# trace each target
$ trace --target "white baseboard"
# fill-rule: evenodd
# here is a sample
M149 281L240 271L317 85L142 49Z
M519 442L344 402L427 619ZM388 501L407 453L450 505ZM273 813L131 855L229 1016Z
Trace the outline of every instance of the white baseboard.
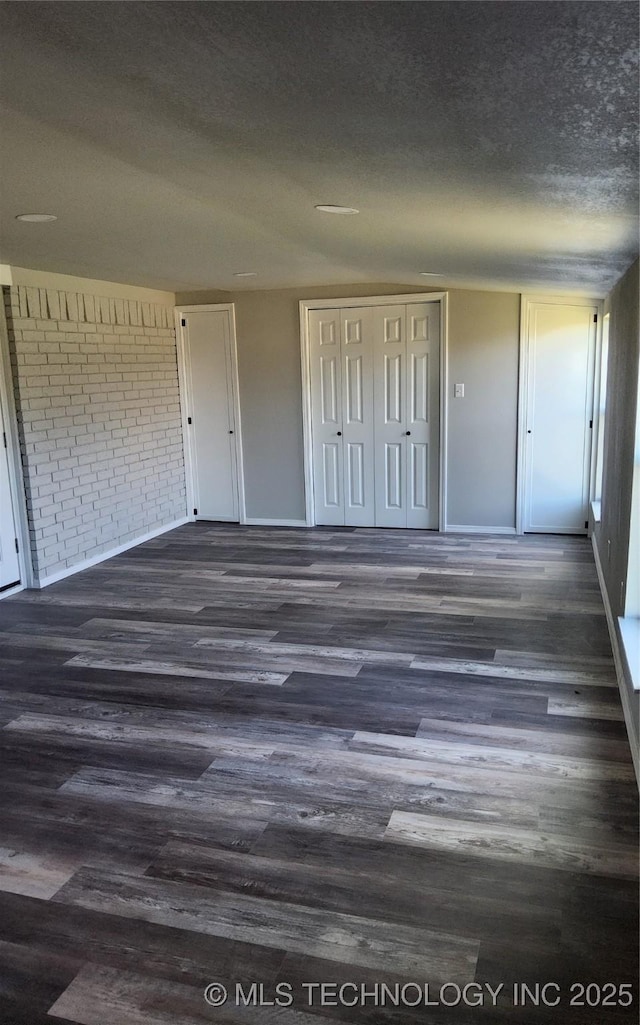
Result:
M598 578L604 606L613 655L622 707L637 781L640 788L640 761L639 738L636 734L634 726L634 719L626 686L624 666L613 615L605 582L604 574L596 541L595 534L591 539Z
M190 518L185 516L169 524L162 526L112 549L89 558L55 573L43 577L36 585L40 588L44 588L63 579L96 565L143 543L190 522Z
M443 533L458 533L481 534L516 535L516 527L496 526L462 525L453 524L446 524Z
M246 517L243 522L243 525L272 527L279 526L299 528L307 527L306 520L286 519L276 519L258 518Z

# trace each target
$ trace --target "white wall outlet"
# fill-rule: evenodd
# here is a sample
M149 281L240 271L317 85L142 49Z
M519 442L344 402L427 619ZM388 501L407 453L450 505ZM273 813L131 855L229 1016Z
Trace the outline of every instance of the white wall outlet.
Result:
M456 383L454 386L454 398L464 398L464 387L465 389L464 383Z

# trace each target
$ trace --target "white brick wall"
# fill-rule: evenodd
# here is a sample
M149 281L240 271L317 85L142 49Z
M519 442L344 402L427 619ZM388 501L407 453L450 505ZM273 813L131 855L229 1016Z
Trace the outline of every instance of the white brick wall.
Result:
M175 338L171 309L162 305L13 285L4 291L27 499L32 553L37 580L121 545L184 516L186 499Z

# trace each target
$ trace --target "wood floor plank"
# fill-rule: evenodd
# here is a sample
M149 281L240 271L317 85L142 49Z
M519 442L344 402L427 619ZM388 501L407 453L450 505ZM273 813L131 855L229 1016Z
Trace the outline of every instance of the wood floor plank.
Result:
M583 780L600 779L630 782L634 781L634 770L631 762L607 762L601 759L596 762L588 758L574 758L544 753L534 753L504 746L488 749L480 744L458 743L437 739L409 738L359 732L354 735L351 746L356 749L378 751L383 750L399 752L400 756L422 759L426 762L439 761L467 766L472 765L478 770L487 769L500 772L517 772L557 778Z
M141 973L129 972L88 964L81 970L48 1013L57 1020L62 1015L82 1025L176 1025L205 1025L212 1021L212 1012L204 1000L204 993L182 984L164 979L151 981ZM317 1025L316 1015L280 1006L245 1006L234 1002L215 1009L215 1021L227 1025ZM337 1019L323 1015L322 1022L326 1025L336 1025ZM236 990L230 986L232 996ZM264 999L270 999L270 992Z
M154 675L165 675L217 680L219 679L240 682L261 683L274 686L282 686L290 673L228 669L223 667L207 669L197 665L148 659L102 658L89 655L77 655L64 664L71 667L107 669L120 672L147 673Z
M0 849L0 889L10 892L48 899L70 878L83 861L79 854L74 857L59 857L47 854L35 854L15 849L4 845Z
M105 912L243 941L250 941L342 962L410 974L420 970L427 957L434 979L468 983L474 977L479 941L422 928L416 928L363 917L226 892L216 892L200 886L95 872L84 868L56 893L54 900Z
M392 814L385 836L395 842L404 842L468 852L500 860L514 859L533 864L564 868L574 872L590 872L631 879L637 879L638 867L637 851L633 843L600 845L576 842L567 837L547 835L543 832L513 828L505 829L492 823L482 828L461 822L448 823L437 817L397 811Z

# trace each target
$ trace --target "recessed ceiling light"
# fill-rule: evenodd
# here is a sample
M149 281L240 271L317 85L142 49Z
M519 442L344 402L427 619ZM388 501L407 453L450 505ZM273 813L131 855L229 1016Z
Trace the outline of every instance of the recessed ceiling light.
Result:
M17 215L16 219L20 221L34 223L41 223L55 221L57 220L57 216L52 214L42 213L27 213L25 214Z
M316 210L332 214L349 215L359 214L359 210L355 208L351 207L329 204L320 204L315 206Z
M444 275L440 272L419 272L420 276L431 277L440 277Z
M245 272L234 272L234 276L240 278L246 278L253 277L257 276L257 272L249 271Z

